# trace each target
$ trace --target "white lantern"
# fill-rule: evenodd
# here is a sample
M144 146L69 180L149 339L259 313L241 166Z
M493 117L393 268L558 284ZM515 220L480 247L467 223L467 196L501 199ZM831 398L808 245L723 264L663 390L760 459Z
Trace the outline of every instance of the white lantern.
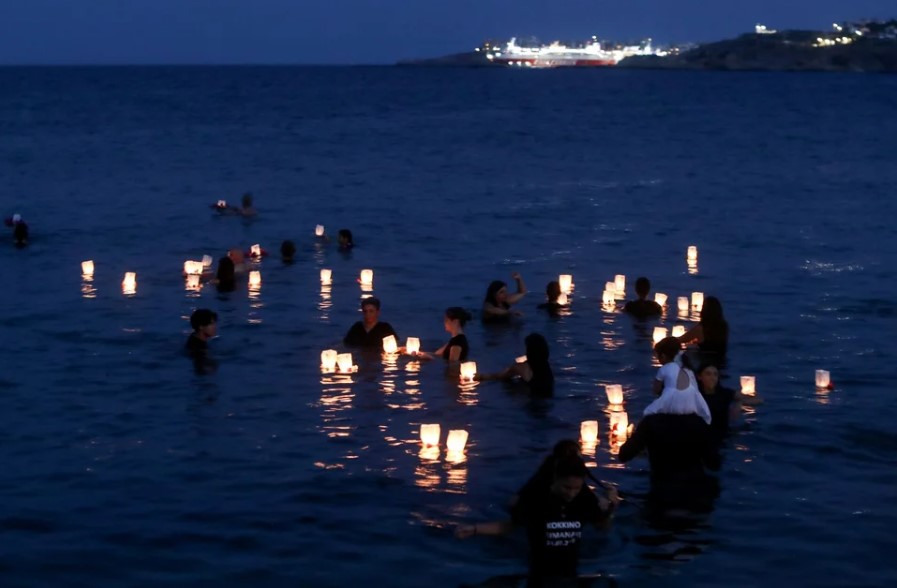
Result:
M741 393L748 396L754 396L756 392L755 385L755 376L740 376Z
M205 268L210 268L213 262L213 260L212 256L208 255L203 255L202 260L202 266Z
M93 276L94 272L94 263L92 260L88 260L81 263L82 274L85 276Z
M677 298L677 305L678 311L683 313L687 313L689 309L689 301L688 297L681 296Z
M455 453L461 452L464 450L468 437L468 432L465 430L450 430L447 437L446 445L447 451Z
M388 354L393 354L397 352L397 343L396 339L394 335L390 335L383 338L383 351Z
M421 441L424 446L438 446L441 434L441 428L439 424L420 424L420 437Z
M134 293L136 290L136 272L126 272L122 284L123 291L126 293Z
M337 364L338 352L332 349L328 349L321 352L321 367L325 370L330 371L335 370ZM351 367L351 356L349 360L349 364Z
M703 292L693 292L691 296L691 305L695 310L699 311L703 308L704 296Z
M373 283L373 276L374 272L370 269L363 269L360 273L360 283L364 286L371 286Z
M460 368L460 378L462 382L473 382L477 371L477 367L476 362L470 361L472 362L465 362L461 363Z
M626 279L625 275L619 274L615 276L614 285L615 283L615 291L618 296L625 296L625 291Z
M675 325L672 329L671 336L676 337L681 337L685 334L686 330L684 326L682 325Z
M613 290L605 290L602 294L602 304L606 306L613 306L615 303L615 296Z
M815 381L817 389L828 389L831 383L830 376L830 371L820 369L815 371Z
M260 271L254 270L249 273L249 288L258 289L261 285L261 276Z
M316 225L315 231L315 235L318 237L322 237L324 234L324 226L322 225Z
M655 293L655 297L654 298L656 303L662 307L664 307L666 304L668 296L666 294L662 293Z
M225 200L218 200L217 203L217 207L220 208L226 208L227 206L227 204Z
M198 275L202 273L203 266L201 262L189 260L184 262L183 269L184 274L189 276L192 275Z
M341 373L348 373L352 372L354 367L352 360L352 353L345 353L343 354L338 354L336 360L337 358L337 365Z
M653 335L652 337L655 344L667 337L668 333L667 328L663 327L654 327L653 331Z
M616 406L623 404L623 396L622 385L617 384L605 385L606 393L609 404Z
M624 411L610 412L610 431L611 435L617 438L625 438L629 426L628 419L628 414Z
M251 246L250 251L250 255L253 257L261 257L261 248L259 244L255 244Z
M598 436L598 422L593 420L591 421L583 421L580 428L581 440L584 445L596 445Z
M524 355L516 357L515 362L519 364L525 363L529 360L528 359L526 355Z
M420 353L420 339L415 337L408 337L406 343L406 353L413 355Z
M563 293L562 293L558 296L557 301L557 303L562 306L566 306L568 303L568 299L567 294Z
M200 290L200 275L196 274L192 274L187 276L186 288L189 290Z
M572 275L567 274L563 274L559 276L559 283L561 292L565 294L569 294L572 290Z
M690 262L697 262L698 256L698 251L696 246L693 245L688 247L687 252L687 260Z
M613 293L617 292L616 291L616 283L613 281L609 281L605 283L605 287L604 290Z
M320 269L320 280L322 284L330 284L332 280L332 269Z

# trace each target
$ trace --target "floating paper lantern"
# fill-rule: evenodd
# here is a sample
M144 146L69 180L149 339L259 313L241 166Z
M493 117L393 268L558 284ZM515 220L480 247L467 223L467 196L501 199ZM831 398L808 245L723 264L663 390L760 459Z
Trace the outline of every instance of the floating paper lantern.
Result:
M598 422L594 420L589 421L582 421L580 430L582 443L586 445L593 445L597 444L598 432Z
M611 435L618 438L624 438L627 434L629 425L628 420L628 414L624 411L610 412L610 426L609 426Z
M447 437L446 447L449 452L458 453L463 451L466 445L468 438L468 432L465 430L450 430Z
M261 276L260 271L254 270L249 273L249 287L255 289L260 288L261 284Z
M688 297L681 296L677 298L677 307L679 312L687 313L689 309L689 301Z
M397 343L396 339L394 335L390 335L383 338L383 351L388 354L393 354L397 352Z
M320 269L320 280L322 284L330 284L332 279L332 269Z
M516 363L525 363L529 360L528 359L526 355L521 355L523 356L518 356L515 360Z
M205 268L210 268L213 262L213 260L212 256L208 255L203 255L202 260L202 266Z
M460 368L460 378L462 382L473 382L476 374L477 368L476 362L465 362L461 363Z
M558 296L557 301L557 303L562 306L566 306L568 303L568 298L567 294L563 293L562 293Z
M261 246L258 244L253 244L250 249L250 253L251 257L261 257L262 253L261 252Z
M126 272L122 284L122 288L125 293L134 293L136 290L136 272Z
M610 291L608 292L615 293L616 291L616 283L613 281L609 281L605 283L604 291Z
M203 263L200 261L195 261L189 260L184 262L183 271L185 275L198 275L202 273L203 269Z
M186 288L189 290L200 290L200 275L196 274L192 274L187 276Z
M616 406L623 404L623 396L622 385L617 384L605 385L606 394L609 404Z
M693 245L688 247L687 252L687 260L692 263L697 262L698 256L698 250L696 246Z
M91 260L86 260L81 263L82 274L85 276L93 276L94 272L94 262Z
M756 391L755 386L755 376L740 376L741 393L745 395L751 396L755 395Z
M226 208L227 206L227 202L224 200L218 200L217 203L217 207L220 208Z
M420 350L420 342L419 338L413 337L408 337L406 344L406 353L413 355L418 354Z
M619 274L615 276L614 285L615 283L615 291L617 295L624 296L625 292L626 279L625 275Z
M441 434L441 428L439 424L420 424L420 437L421 441L424 446L438 446Z
M663 327L654 327L652 337L655 344L667 337L668 333L667 328Z
M682 325L675 325L672 329L671 336L674 337L681 337L685 334L686 330L684 326Z
M559 283L561 292L565 294L569 294L572 290L572 275L567 274L563 274L559 276Z
M703 308L704 296L703 292L693 292L691 296L691 305L695 310L699 311Z
M351 373L354 369L354 367L351 353L346 353L342 354L338 354L336 360L337 358L337 365L341 373Z
M370 269L363 269L360 273L360 283L364 286L371 286L373 283L373 278L374 272Z
M324 234L324 226L322 225L316 225L315 231L315 235L318 237L322 237Z
M338 351L331 349L321 351L321 366L324 370L331 371L336 369L338 357ZM351 355L348 362L351 367Z
M829 388L831 383L829 371L820 369L815 371L815 383L817 389L825 389Z
M655 297L654 298L656 303L662 307L664 307L666 304L668 297L666 294L662 293L655 293Z
M615 302L615 296L613 290L605 290L602 294L602 304L608 306L613 306Z

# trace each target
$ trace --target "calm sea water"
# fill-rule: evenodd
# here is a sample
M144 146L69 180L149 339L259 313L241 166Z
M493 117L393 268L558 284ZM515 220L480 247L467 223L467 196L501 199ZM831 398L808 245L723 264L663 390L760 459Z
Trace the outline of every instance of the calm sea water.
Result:
M456 541L450 533L456 523L504 517L504 505L558 439L576 437L582 420L599 419L602 441L591 461L629 497L610 532L587 537L582 571L612 573L624 586L755 586L758 581L820 586L893 585L897 572L888 559L894 541L897 432L890 415L894 367L897 150L896 78L866 75L255 67L251 68L0 68L0 215L22 214L32 227L28 249L1 248L3 287L0 443L0 582L4 586L344 586L375 578L388 586L452 586L525 570L523 535ZM748 412L727 445L716 510L692 529L674 533L651 528L640 516L640 497L647 490L647 461L618 464L608 436L604 383L622 383L632 421L650 400L651 328L600 308L602 285L617 274L650 276L656 289L673 297L700 291L720 297L733 332L727 384L752 373L766 403ZM482 371L497 371L523 352L523 337L534 330L548 337L558 381L555 398L538 403L494 381L462 391L442 363L358 357L359 373L344 378L319 374L319 352L336 344L359 314L356 275L372 267L385 319L432 350L446 341L441 314L448 305L478 309L488 282L520 271L530 287L519 325L496 330L468 324L473 356ZM260 292L185 292L182 261L256 243L275 251L285 237L300 245L298 263L285 267L274 255L261 262ZM214 375L196 376L181 350L196 307L217 310L221 337L211 344L220 366ZM422 421L470 431L465 461L420 455L417 432ZM553 320L535 310L547 281L572 272L576 286L570 315ZM208 204L253 191L261 214L251 221L213 216ZM358 247L348 257L312 238L315 224L354 230ZM836 389L814 390L816 368L830 369ZM688 244L700 247L698 273L690 274L683 258ZM123 272L137 271L137 295L121 295ZM335 272L331 292L321 292L317 272L324 266ZM96 261L95 280L82 282L79 261ZM672 312L663 325L685 324Z

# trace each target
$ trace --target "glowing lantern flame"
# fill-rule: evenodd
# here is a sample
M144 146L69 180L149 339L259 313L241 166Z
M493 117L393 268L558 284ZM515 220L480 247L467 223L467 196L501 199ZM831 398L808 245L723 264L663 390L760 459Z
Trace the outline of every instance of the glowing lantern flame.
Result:
M424 446L438 446L441 434L441 428L439 424L420 424L420 437L421 441Z
M583 421L580 428L581 440L584 445L596 445L598 437L598 422L594 420L590 421Z
M606 393L609 404L617 406L623 404L623 396L622 385L617 384L605 385Z
M413 337L408 337L406 344L406 353L413 355L418 354L420 350L420 342L419 338Z
M329 349L321 352L321 368L327 371L332 371L336 369L337 364L338 352L335 350ZM351 356L348 364L351 366Z
M753 396L756 392L755 383L756 385L755 376L740 376L741 393L748 396Z
M825 389L829 388L831 384L830 373L829 371L820 369L815 371L815 383L817 389Z
M567 274L563 274L559 276L559 283L561 292L565 294L571 294L573 284L572 279L572 275Z
M82 274L89 277L94 275L94 263L92 260L88 260L81 263Z

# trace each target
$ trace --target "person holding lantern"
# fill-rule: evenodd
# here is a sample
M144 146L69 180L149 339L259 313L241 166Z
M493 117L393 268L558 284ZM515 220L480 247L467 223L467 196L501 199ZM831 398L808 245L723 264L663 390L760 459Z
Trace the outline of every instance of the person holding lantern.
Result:
M531 333L524 339L526 350L525 361L518 360L513 364L500 372L493 374L476 374L476 380L492 380L497 379L526 384L530 393L537 396L552 396L554 387L554 376L549 360L550 353L547 341L541 334Z
M762 398L756 395L750 396L725 387L721 385L718 367L712 363L705 363L696 372L698 387L701 394L708 406L712 417L710 425L715 441L722 441L728 432L730 420L737 417L741 405L755 405L763 402Z
M361 300L361 310L363 314L363 320L355 323L347 333L344 339L344 345L352 347L360 347L368 349L378 349L382 348L384 338L392 335L398 340L396 333L389 323L379 321L379 317L381 305L380 300L372 296Z
M707 296L703 302L700 313L700 322L681 336L679 340L684 344L696 343L701 356L702 362L712 361L719 365L724 364L726 355L729 335L728 324L724 317L720 300L713 296Z
M517 292L513 294L509 294L507 288L507 284L499 279L491 282L487 290L482 310L482 320L488 322L499 322L508 320L512 316L521 316L520 312L511 310L511 306L520 301L527 292L526 286L521 276L518 272L514 272L511 277L516 281Z
M450 340L432 354L424 352L418 354L421 358L431 359L435 356L440 356L447 361L454 362L466 361L469 353L469 344L466 336L463 331L464 324L471 319L471 314L461 307L451 307L445 310L444 319L444 325L445 331L451 335Z
M529 557L528 586L544 586L577 578L578 572L579 547L583 528L589 524L604 529L610 523L615 504L611 499L597 496L585 483L589 471L579 456L568 455L554 463L550 483L525 487L511 511L511 519L507 520L458 525L454 535L461 540L478 535L499 535L508 533L518 526L526 530L529 546Z

